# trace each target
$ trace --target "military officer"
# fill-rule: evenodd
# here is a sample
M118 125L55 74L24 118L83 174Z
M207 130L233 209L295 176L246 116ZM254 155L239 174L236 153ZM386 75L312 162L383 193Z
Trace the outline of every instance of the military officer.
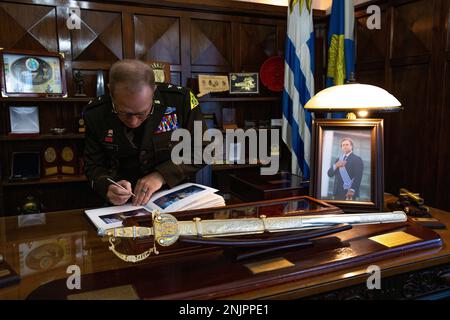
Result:
M186 164L176 165L171 161L171 150L175 142L171 142L171 133L178 128L184 128L193 131L195 121L203 121L198 101L191 91L183 87L167 84L155 84L153 70L146 64L137 60L121 60L113 65L110 70L109 83L110 95L103 96L89 103L84 110L84 118L86 127L85 148L85 172L94 190L106 200L115 205L125 204L132 196L132 205L145 205L153 193L165 185L170 188L186 180L203 166ZM119 183L123 189L111 183L108 178Z

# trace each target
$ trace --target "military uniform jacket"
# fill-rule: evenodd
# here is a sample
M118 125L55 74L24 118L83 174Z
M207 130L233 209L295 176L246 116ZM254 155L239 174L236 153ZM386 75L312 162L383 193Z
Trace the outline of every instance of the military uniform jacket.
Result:
M106 200L107 189L110 184L106 179L110 178L116 181L124 179L131 182L133 188L138 180L149 173L157 171L163 176L168 187L173 187L192 176L202 165L187 164L175 165L171 160L171 150L176 142L171 142L171 134L175 128L184 128L190 131L193 136L194 121L203 119L198 101L192 92L186 88L165 84L159 84L154 95L152 114L141 126L144 126L140 148L135 145L127 133L127 128L112 110L111 98L109 95L100 97L87 105L84 111L84 118L86 127L85 146L85 173L88 178L93 189ZM204 122L202 128L206 128Z

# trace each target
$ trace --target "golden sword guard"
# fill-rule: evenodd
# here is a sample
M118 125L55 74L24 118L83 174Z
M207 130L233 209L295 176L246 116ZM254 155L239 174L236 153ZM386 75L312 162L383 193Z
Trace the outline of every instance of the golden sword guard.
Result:
M159 252L157 249L156 244L157 243L162 246L170 246L178 240L179 235L176 218L169 214L161 213L155 210L152 213L153 228L136 226L108 229L99 233L109 237L109 243L111 244L109 248L115 255L124 261L135 263L144 260L150 256L152 252L158 256ZM150 236L154 236L153 247L138 255L128 255L117 251L115 247L119 243L117 238L134 238L132 239L148 237Z

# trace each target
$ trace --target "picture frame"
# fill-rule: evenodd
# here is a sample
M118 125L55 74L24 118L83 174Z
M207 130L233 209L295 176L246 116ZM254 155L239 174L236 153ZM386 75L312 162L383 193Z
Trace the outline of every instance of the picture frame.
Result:
M383 119L358 119L354 120L344 119L314 119L312 126L311 178L310 195L315 198L337 206L346 212L382 212L384 201L384 173L383 152L384 148L383 131Z
M256 72L252 73L229 73L229 83L230 81L229 92L231 94L259 94L259 74Z
M201 97L207 94L212 93L229 92L229 80L227 75L218 75L202 74L198 74L198 97Z
M39 134L40 132L39 114L39 110L38 106L15 106L9 105L10 130L9 135Z
M203 116L203 118L208 129L217 128L218 124L217 119L215 113L204 113Z
M67 88L64 64L64 58L62 53L54 52L45 52L22 50L8 50L0 49L0 73L1 93L2 97L67 97Z
M222 110L222 127L224 130L229 129L234 129L238 128L236 116L236 109L232 107L223 107Z

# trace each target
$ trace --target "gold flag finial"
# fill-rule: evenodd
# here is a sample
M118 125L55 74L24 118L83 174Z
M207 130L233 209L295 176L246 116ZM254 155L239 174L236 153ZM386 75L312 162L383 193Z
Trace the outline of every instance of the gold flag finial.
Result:
M311 13L312 7L312 0L306 0L306 3L305 0L300 0L300 3L299 0L290 0L289 3L290 12L292 13L293 10L296 4L299 3L299 12L301 15L302 11L304 2L305 3L307 8L309 12L310 13Z
M299 0L290 0L289 3L290 12L292 13L294 7L298 1Z

